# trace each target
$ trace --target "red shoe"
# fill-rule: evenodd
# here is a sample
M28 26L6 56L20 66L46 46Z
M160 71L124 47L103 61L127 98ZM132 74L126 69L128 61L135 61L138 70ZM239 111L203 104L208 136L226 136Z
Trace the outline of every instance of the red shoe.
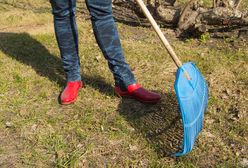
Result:
M157 103L161 100L161 96L159 94L152 92L149 91L143 88L138 84L133 84L128 86L127 91L123 91L119 88L121 87L115 87L115 92L118 96L123 97L133 98L143 103L149 103L153 104Z
M82 81L75 81L71 82L67 82L67 85L63 91L60 97L61 97L61 104L66 105L70 104L76 101L76 100L78 93L79 89L82 88L83 84Z

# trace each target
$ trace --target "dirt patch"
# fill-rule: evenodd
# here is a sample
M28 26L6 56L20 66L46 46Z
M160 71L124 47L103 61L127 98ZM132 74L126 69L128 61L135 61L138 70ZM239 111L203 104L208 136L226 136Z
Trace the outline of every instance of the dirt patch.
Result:
M0 134L0 138L1 146L0 151L1 149L0 156L0 167L11 167L15 168L16 167L21 167L19 166L23 164L22 163L20 159L21 157L22 146L20 142L22 141L20 137L19 137L15 134L11 133L9 130L5 130L1 129ZM6 129L8 129L7 127Z

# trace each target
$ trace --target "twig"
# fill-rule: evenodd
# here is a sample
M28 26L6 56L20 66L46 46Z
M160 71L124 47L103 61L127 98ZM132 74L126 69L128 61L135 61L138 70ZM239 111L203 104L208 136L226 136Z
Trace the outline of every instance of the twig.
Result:
M239 7L242 1L243 0L237 0L235 4L235 9L236 11Z

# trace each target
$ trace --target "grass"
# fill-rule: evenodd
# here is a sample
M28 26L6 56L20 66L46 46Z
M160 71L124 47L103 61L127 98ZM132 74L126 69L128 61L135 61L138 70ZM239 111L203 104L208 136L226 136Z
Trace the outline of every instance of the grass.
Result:
M127 61L130 65L137 79L144 87L162 93L162 102L154 106L144 105L133 100L120 99L114 95L112 75L108 69L107 64L95 42L90 23L86 16L79 13L78 18L80 41L80 54L82 75L87 85L80 92L77 102L70 106L61 106L58 102L59 93L63 89L65 80L54 35L51 15L48 2L44 0L30 1L24 0L4 1L9 3L0 3L0 12L4 17L0 17L0 100L0 167L7 167L241 167L248 155L247 150L247 133L248 57L247 42L236 39L217 40L206 37L184 41L176 39L171 31L164 29L182 61L194 61L209 82L210 90L210 101L208 111L205 116L204 128L192 152L186 156L179 158L174 158L166 155L170 152L174 152L180 144L181 131L175 95L173 89L174 76L176 68L154 33L151 28L133 27L121 23L117 23ZM79 1L79 8L84 9L83 1ZM168 127L171 123L175 123L172 127Z

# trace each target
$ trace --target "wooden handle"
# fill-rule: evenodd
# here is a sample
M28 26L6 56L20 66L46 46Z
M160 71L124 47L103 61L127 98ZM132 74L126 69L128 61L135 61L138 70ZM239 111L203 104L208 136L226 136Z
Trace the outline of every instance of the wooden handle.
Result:
M182 63L179 59L171 46L168 41L163 34L161 30L154 19L145 5L143 1L144 0L136 0L139 5L149 21L152 25L152 26L155 30L159 37L163 43L165 47L169 53L173 60L179 69L182 65Z

